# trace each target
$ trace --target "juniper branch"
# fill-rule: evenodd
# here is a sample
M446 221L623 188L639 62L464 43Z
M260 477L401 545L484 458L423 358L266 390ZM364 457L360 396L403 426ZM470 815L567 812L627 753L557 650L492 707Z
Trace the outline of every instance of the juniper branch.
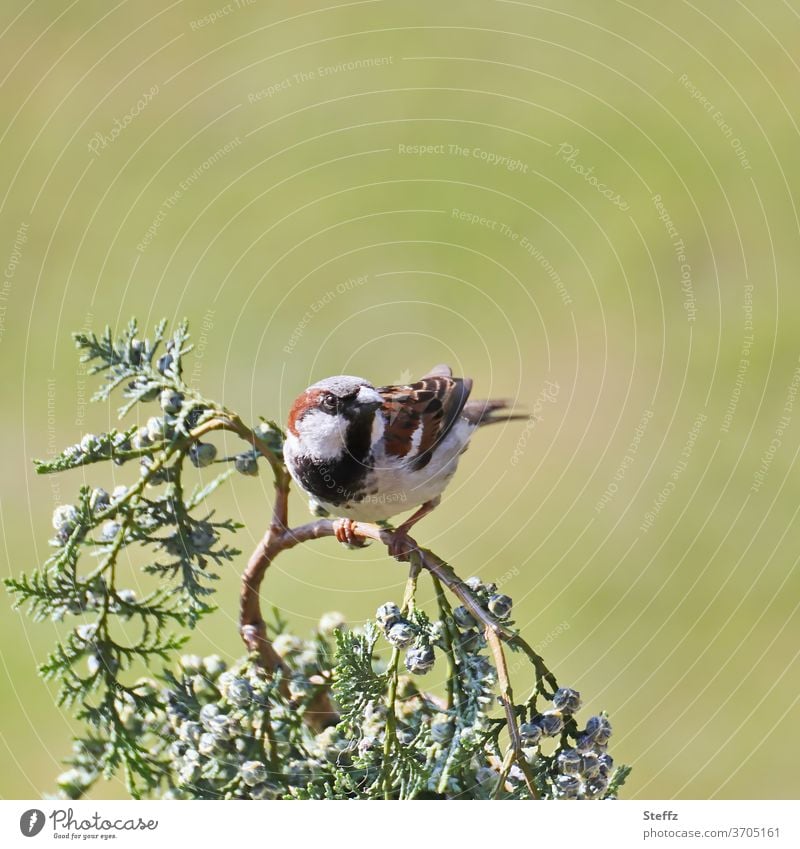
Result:
M150 339L139 339L135 321L121 336L80 334L75 337L91 373L102 377L95 400L105 400L122 388L121 419L135 404L158 400L162 412L142 426L87 435L56 458L36 463L38 473L51 473L108 461L120 465L140 459L139 477L128 487L81 489L77 505L60 505L54 513L55 551L42 569L5 582L35 618L94 615L95 621L73 629L40 669L60 682L59 704L79 703L77 717L92 730L75 744L74 768L58 782L70 799L84 794L99 776L124 771L131 794L156 793L159 787L195 798L269 798L272 794L298 798L412 798L426 789L449 798L467 792L511 798L599 798L623 784L628 768L618 767L609 784L611 760L605 761L602 782L591 784L611 730L605 715L593 716L581 732L572 715L581 702L577 691L561 689L541 657L513 629L507 617L512 602L479 582L466 584L443 558L405 538L411 564L403 610L388 604L401 619L399 637L389 617L380 625L393 650L386 673L373 668L379 629L368 622L363 635L321 625L313 645L291 637L276 650L269 635L284 634L285 623L266 627L260 593L268 567L283 550L336 534L337 522L323 519L291 528L288 517L290 478L282 456L282 432L271 422L250 428L237 414L201 395L182 380L182 359L191 350L185 321L168 339L163 321ZM189 636L164 632L170 623L187 630L212 608L205 600L216 577L206 566L232 560L240 552L217 542L220 530L236 530L237 522L195 516L195 510L235 469L231 469L185 495L183 473L189 461L198 468L228 461L243 475L257 474L259 456L270 466L276 491L267 526L241 576L239 631L250 655L228 671L220 658L181 657L182 672L163 671L167 691L148 678L126 683L121 674L159 659L169 663ZM447 702L425 693L399 674L400 646L408 647L404 633L414 635L405 668L413 675L424 675L434 664L434 645L444 649L448 661ZM158 579L158 587L143 598L116 585L127 562L119 559L128 546L161 551L166 560L149 560L142 570ZM504 647L521 651L534 667L535 681L528 702L515 705ZM434 622L413 602L417 576L422 570L432 576L441 622ZM249 447L234 457L216 459L216 446L201 440L213 432L231 432ZM356 522L354 537L377 542L396 552L397 530ZM109 628L136 617L141 628L133 645L123 645ZM563 757L581 760L582 785L560 766ZM545 754L537 738L554 738L561 732L555 754ZM497 684L504 717L488 717ZM536 714L537 696L553 701L554 710ZM445 590L458 599L465 610L452 610ZM298 763L322 777L296 775ZM506 728L511 742L504 753L499 739ZM336 636L335 659L325 637ZM331 700L331 688L342 714L340 722ZM98 559L87 569L81 553ZM479 653L489 644L490 660ZM340 754L350 769L340 769Z

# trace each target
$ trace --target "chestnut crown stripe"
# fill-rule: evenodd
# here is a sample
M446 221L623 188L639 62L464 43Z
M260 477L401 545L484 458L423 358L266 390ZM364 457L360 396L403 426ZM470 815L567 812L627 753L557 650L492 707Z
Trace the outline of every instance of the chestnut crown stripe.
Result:
M320 397L325 394L325 390L320 389L309 389L298 397L295 401L289 413L287 427L291 434L298 437L297 423L304 413L308 410L317 407Z

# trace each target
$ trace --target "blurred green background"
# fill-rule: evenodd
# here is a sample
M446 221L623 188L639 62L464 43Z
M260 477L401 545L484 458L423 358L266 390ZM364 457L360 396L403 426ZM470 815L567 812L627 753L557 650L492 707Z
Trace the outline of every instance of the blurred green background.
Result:
M6 0L0 13L1 182L0 354L3 366L2 572L16 574L45 560L52 508L72 498L84 474L37 479L29 462L110 425L112 410L86 403L94 387L73 355L71 330L187 316L200 348L192 380L246 417L284 418L292 398L311 381L346 371L384 383L415 377L440 360L475 378L475 396L511 396L539 417L478 434L442 507L420 527L418 537L468 575L502 580L525 636L542 650L561 681L581 689L590 710L608 709L615 725L615 758L635 765L626 798L797 797L795 725L799 720L798 452L800 445L798 150L800 6L795 0L687 3L625 2L301 2L53 3ZM0 619L0 796L34 798L51 790L73 726L34 671L55 639L56 625L31 623L7 606ZM268 576L265 592L299 630L308 632L324 610L339 609L355 624L401 593L405 570L375 550L347 552L328 539L285 555ZM219 611L193 634L191 650L234 658L243 653L236 631L237 582L245 558L219 582ZM247 524L237 543L248 551L262 531L272 490L268 476L238 480L217 506ZM132 474L125 466L111 478L84 477L109 488ZM304 521L306 506L295 497L293 515ZM125 795L114 782L100 793Z

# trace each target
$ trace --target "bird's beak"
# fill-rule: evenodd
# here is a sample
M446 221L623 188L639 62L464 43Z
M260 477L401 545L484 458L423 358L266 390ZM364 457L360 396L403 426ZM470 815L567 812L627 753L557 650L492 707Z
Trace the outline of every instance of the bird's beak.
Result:
M383 397L374 389L363 385L359 390L356 397L356 401L359 407L374 410L383 406Z

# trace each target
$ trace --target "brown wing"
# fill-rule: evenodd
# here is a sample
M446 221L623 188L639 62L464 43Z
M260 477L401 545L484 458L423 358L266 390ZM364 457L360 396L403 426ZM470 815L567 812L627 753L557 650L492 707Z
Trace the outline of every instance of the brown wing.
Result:
M401 458L407 457L415 469L421 469L429 462L434 448L447 434L463 410L472 387L472 381L468 378L454 378L448 366L440 365L433 369L418 382L407 386L387 386L376 389L385 398L383 410L386 418L385 442L387 454Z

